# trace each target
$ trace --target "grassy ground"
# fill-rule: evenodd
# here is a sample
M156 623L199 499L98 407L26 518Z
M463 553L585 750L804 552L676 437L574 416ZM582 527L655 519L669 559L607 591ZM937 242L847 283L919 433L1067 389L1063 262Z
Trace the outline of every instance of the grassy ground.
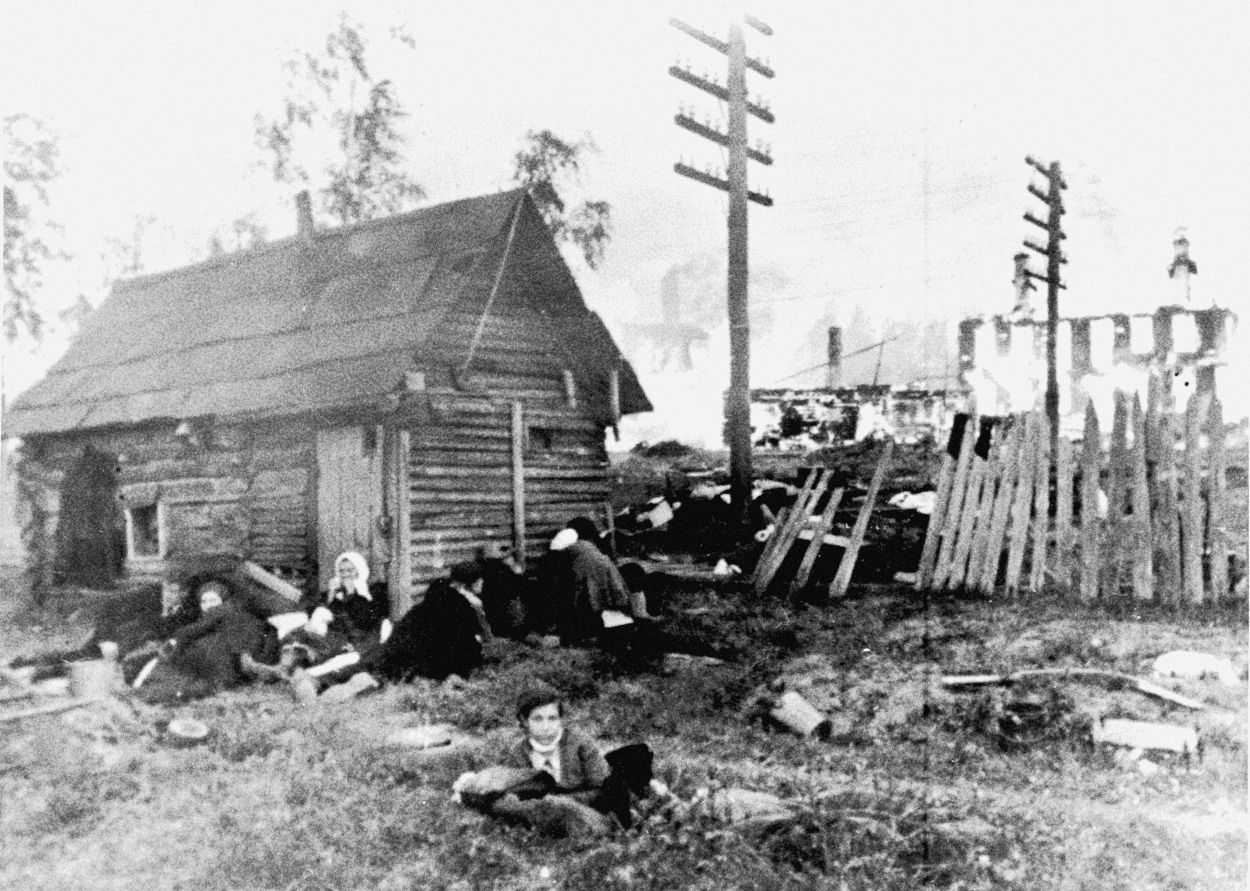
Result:
M667 613L715 630L718 644L735 658L717 667L620 675L592 652L495 645L489 666L465 683L403 685L338 706L300 709L280 687L242 689L173 710L152 710L121 701L64 715L0 724L0 886L16 888L656 888L1242 888L1247 877L1246 611L1175 615L1126 606L1076 610L1064 602L925 601L897 588L856 589L846 602L798 611L732 591L672 581L658 585ZM450 786L461 771L485 765L515 730L510 714L515 691L539 677L567 693L576 722L607 746L645 738L657 753L657 774L685 799L701 788L739 787L773 793L793 803L796 820L771 832L742 832L703 818L663 820L606 840L551 839L489 821L450 802ZM1052 666L1105 667L1145 676L1144 663L1160 652L1181 647L1232 658L1242 677L1234 688L1211 681L1175 682L1174 687L1212 703L1204 712L1188 712L1126 690L1063 682L951 695L936 682L938 674ZM1199 725L1205 743L1201 760L1150 754L1151 774L1087 743L1089 722L1100 714ZM830 741L802 739L747 719L742 710L759 686L781 675L831 711L837 733ZM0 656L35 650L53 638L76 642L86 634L91 612L11 610L0 626ZM428 755L385 744L392 729L444 721L455 725L468 742L451 751ZM181 750L163 743L159 728L174 714L196 717L213 727L206 744ZM1042 719L1020 734L1005 722L1024 699Z

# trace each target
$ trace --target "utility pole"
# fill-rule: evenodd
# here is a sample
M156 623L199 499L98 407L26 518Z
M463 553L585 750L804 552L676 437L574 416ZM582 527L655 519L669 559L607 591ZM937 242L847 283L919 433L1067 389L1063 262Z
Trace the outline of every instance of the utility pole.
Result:
M1045 166L1029 155L1025 161L1048 179L1048 192L1044 194L1032 184L1028 184L1028 191L1048 206L1047 222L1043 222L1026 211L1023 218L1047 232L1048 239L1045 249L1026 238L1023 245L1047 258L1047 273L1043 276L1025 269L1024 276L1046 282L1048 288L1046 353L1047 363L1047 381L1045 397L1046 416L1050 427L1052 456L1055 452L1059 428L1059 406L1057 361L1058 291L1067 287L1061 283L1060 266L1069 262L1061 249L1061 241L1067 237L1061 229L1061 217L1065 213L1061 192L1067 188L1057 161Z
M748 147L747 122L748 113L769 124L775 120L767 107L747 101L746 68L771 79L774 71L765 63L746 55L742 23L731 20L727 43L673 18L670 24L728 58L728 73L725 87L693 73L687 68L671 67L669 74L728 103L728 133L722 133L696 121L682 110L674 119L679 126L728 149L727 178L720 178L708 172L700 172L680 162L674 166L676 173L728 192L728 272L727 291L731 362L729 391L726 400L726 437L730 452L731 497L733 509L741 530L746 530L753 481L750 424L748 276L749 270L748 229L748 200L771 207L771 197L748 190L747 159L767 165L773 163L766 146ZM748 14L743 21L767 37L773 33L769 26Z

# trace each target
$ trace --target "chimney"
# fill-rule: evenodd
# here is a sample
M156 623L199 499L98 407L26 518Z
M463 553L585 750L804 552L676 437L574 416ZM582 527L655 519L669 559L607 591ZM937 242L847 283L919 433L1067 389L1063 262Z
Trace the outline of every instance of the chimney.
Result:
M297 234L300 239L309 242L313 240L315 229L312 213L310 194L308 190L303 190L296 194L295 200L297 215Z
M1012 282L1015 289L1015 303L1011 315L1017 320L1023 320L1032 319L1034 310L1029 292L1037 289L1028 274L1028 253L1021 252L1014 255L1015 271Z
M840 327L832 326L828 330L826 385L827 389L835 389L840 385L842 348Z
M1177 229L1173 242L1174 259L1168 270L1169 277L1177 282L1177 289L1183 301L1181 305L1188 306L1191 302L1190 275L1197 275L1197 267L1195 262L1190 259L1189 254L1190 244L1186 236L1186 230L1183 226Z

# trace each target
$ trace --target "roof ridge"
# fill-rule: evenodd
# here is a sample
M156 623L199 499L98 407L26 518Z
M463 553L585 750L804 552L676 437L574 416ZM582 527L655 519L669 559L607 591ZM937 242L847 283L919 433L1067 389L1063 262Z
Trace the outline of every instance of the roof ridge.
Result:
M242 260L251 261L265 254L301 246L307 242L297 233L242 249L214 255L201 260L172 268L115 280L111 290L117 292L170 277L232 264ZM524 186L512 189L445 201L397 214L357 222L331 229L322 229L314 232L314 243L338 239L363 231L411 222L422 215L458 204L466 204L509 195L523 195L528 191Z

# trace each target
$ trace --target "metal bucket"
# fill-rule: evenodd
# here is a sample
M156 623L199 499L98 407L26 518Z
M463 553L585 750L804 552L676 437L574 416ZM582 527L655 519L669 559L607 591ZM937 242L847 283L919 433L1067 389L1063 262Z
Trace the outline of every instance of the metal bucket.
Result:
M69 673L69 688L72 696L88 699L102 699L110 696L119 683L120 677L117 663L106 660L86 660L68 663Z

